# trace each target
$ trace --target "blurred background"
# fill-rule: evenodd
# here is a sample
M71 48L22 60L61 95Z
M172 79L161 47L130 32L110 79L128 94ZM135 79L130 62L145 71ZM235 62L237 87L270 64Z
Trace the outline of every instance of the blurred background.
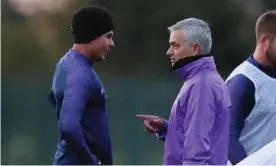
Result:
M101 77L107 91L111 133L114 157L114 164L162 164L163 142L157 140L154 136L144 133L142 121L135 118L136 114L142 113L159 115L165 118L169 117L170 109L182 83L180 79L175 76L171 69L169 60L165 54L168 47L169 36L167 27L183 19L190 17L197 17L205 20L210 24L213 35L213 47L212 52L216 58L217 68L224 78L240 63L248 57L254 50L255 45L254 26L259 15L267 10L276 8L276 0L195 0L191 1L181 0L81 0L1 0L1 19L2 57L1 63L2 89L2 100L1 119L2 125L1 152L2 164L44 164L52 164L52 159L56 149L58 132L57 127L57 122L54 110L48 102L47 97L51 84L55 63L69 50L73 43L70 30L71 16L74 11L83 5L101 5L113 11L116 26L114 39L116 46L105 61L95 64L95 68Z

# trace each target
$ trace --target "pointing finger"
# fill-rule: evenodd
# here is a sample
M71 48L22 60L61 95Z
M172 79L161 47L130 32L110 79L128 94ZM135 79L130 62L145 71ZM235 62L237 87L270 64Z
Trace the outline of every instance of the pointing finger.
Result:
M136 119L137 118L145 120L151 120L152 118L152 116L150 115L136 115Z

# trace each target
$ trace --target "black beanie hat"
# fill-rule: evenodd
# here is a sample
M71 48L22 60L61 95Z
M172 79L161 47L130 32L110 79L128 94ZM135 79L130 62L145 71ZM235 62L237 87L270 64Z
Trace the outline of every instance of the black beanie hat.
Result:
M114 27L112 17L110 12L105 8L98 6L88 6L80 9L73 15L72 22L72 32L74 40L74 43L79 44L84 43L88 43L93 40L102 35L114 29Z

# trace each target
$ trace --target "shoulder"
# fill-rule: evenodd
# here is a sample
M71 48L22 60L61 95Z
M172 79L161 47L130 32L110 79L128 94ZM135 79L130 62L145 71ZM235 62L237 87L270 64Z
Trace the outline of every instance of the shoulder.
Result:
M195 87L202 88L206 88L210 89L214 90L212 89L223 88L225 85L225 83L220 75L217 71L210 71L212 72L207 72L200 75L198 77L194 83Z
M239 74L238 74L234 76L230 79L227 81L227 85L230 84L240 84L249 85L253 85L253 82L245 75L241 73Z
M198 79L197 78L193 85L195 89L200 92L200 94L214 99L214 101L218 101L224 99L225 97L226 99L228 94L226 85L223 79L217 71L213 71L211 72L207 72L200 75Z
M69 58L65 58L60 60L58 65L62 68L65 74L65 78L67 82L67 84L78 85L83 84L81 85L91 86L93 82L93 73L92 68L82 64L74 61L69 57Z
M66 72L69 76L69 74L73 74L78 77L82 77L87 75L88 74L92 74L92 68L89 66L85 64L80 60L79 59L74 57L74 56L65 55L59 60L58 65L62 66L62 67Z
M198 76L198 77L190 82L188 87L188 92L192 94L201 95L211 95L216 94L219 88L220 88L218 83L216 79L208 74L204 74L202 75Z
M262 72L255 66L251 63L247 61L245 61L242 63L233 70L230 74L226 80L227 83L229 81L238 75L242 75L253 82L254 84L254 81L259 80L262 75L263 77L263 72Z
M227 84L228 90L230 93L230 94L234 92L239 93L254 93L255 89L255 86L253 82L246 76L242 74L237 74L239 75L236 75L227 81Z

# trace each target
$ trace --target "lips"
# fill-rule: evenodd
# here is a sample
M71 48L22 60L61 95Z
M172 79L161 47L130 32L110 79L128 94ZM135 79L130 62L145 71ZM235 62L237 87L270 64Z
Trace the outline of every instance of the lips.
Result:
M108 54L109 50L103 52L105 56Z
M111 49L109 49L105 51L106 54L111 51L109 50Z

